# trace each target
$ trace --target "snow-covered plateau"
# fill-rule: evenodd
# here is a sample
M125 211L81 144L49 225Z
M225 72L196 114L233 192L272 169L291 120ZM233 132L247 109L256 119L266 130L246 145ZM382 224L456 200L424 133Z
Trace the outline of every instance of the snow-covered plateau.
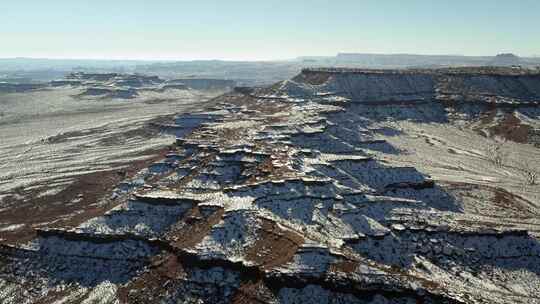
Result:
M161 126L176 135L176 143L160 158L116 183L111 191L94 198L95 208L80 210L70 220L32 226L35 236L23 242L3 237L26 223L9 221L0 226L0 303L540 303L540 74L531 71L500 68L454 68L435 70L398 70L304 69L297 77L262 88L241 88L214 98L197 111L183 111ZM81 91L75 84L59 83L61 90L80 90L69 94L57 91L13 93L27 98L33 94L56 94L96 102L94 94L121 94L128 110L95 114L108 126L102 133L71 136L52 152L44 147L41 138L51 138L44 126L41 134L27 134L28 152L11 152L6 149L18 141L15 128L2 144L1 161L7 160L4 170L15 172L17 158L42 157L80 142L90 151L100 150L90 143L142 120L151 108L144 106L145 94L162 94L162 90L139 91L133 99L129 92ZM57 160L60 166L74 170L88 162L83 159ZM140 146L137 142L114 142L116 154ZM36 208L36 215L47 213L48 205L78 204L56 200ZM68 109L74 101L57 98L46 99ZM191 97L169 96L176 108ZM68 174L54 166L50 174ZM80 155L96 155L85 150Z

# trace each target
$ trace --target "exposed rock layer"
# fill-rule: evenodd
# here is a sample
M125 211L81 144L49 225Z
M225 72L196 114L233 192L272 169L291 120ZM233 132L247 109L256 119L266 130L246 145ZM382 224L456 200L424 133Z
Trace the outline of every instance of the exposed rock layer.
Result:
M517 191L511 174L522 169L482 154L480 145L498 142L493 139L502 132L494 130L502 114L510 114L521 122L504 123L537 128L540 113L537 107L540 76L499 71L373 71L339 70L307 70L292 80L263 89L239 90L216 98L206 112L180 115L170 127L178 133L177 146L161 161L117 189L117 207L78 226L39 231L38 238L22 249L2 247L3 272L8 279L0 281L8 302L77 302L97 295L124 302L297 303L530 303L540 300L539 200L534 183L519 185L525 194ZM476 139L478 148L445 139L456 131ZM512 145L517 153L536 151L529 135ZM413 154L424 155L425 151L438 151L431 162L420 163ZM478 176L506 175L495 188ZM121 265L109 272L101 272L114 264ZM23 291L29 279L34 288ZM451 179L461 173L461 182ZM447 132L434 133L440 127Z

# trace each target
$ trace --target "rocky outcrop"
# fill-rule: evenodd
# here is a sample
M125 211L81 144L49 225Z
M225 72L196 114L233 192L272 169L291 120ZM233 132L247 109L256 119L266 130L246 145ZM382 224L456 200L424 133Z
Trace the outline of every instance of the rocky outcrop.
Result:
M223 90L225 89L230 90L234 88L236 84L233 80L216 79L194 78L185 78L181 79L168 80L165 85L184 85L187 87L198 90Z
M307 70L293 79L270 87L235 91L216 98L204 112L179 115L170 127L178 137L165 159L150 166L144 173L145 178L126 182L118 188L115 206L77 226L38 230L38 238L26 245L27 253L0 250L9 259L2 269L9 291L22 289L29 280L39 292L27 296L28 302L86 300L88 291L112 294L111 299L126 302L297 303L301 302L346 303L501 303L534 302L540 295L540 247L535 219L524 216L538 213L538 204L531 203L518 215L507 210L523 210L526 201L499 190L493 197L480 190L451 191L444 181L428 175L425 168L452 166L469 173L462 156L447 164L429 160L416 167L406 158L425 149L419 144L405 148L396 144L406 133L398 123L404 121L417 128L439 124L447 132L455 131L454 116L478 117L490 104L489 96L507 102L515 101L522 111L517 114L524 121L534 121L537 75L483 71L467 74L460 70L414 71L323 70ZM447 147L447 157L479 154L475 149L459 150L439 137L418 131L418 136L426 145ZM472 207L491 206L486 212L471 212ZM36 262L24 263L30 253ZM11 292L12 302L21 298ZM106 267L113 267L114 273L106 272ZM504 175L514 169L504 168Z
M512 102L540 102L540 74L530 70L518 70L494 68L463 68L461 69L413 70L311 69L304 69L300 75L293 79L294 83L285 82L287 92L290 96L310 94L316 94L334 95L349 98L353 102L389 102L464 101L482 101L499 103Z

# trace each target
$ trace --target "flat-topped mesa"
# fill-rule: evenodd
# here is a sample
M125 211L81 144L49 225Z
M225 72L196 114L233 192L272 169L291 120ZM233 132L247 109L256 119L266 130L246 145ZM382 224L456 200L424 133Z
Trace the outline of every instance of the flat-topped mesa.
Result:
M301 73L290 81L283 83L277 96L288 96L296 98L317 97L333 95L347 98L353 102L413 102L450 101L478 101L501 104L514 103L540 103L540 72L536 70L524 69L517 67L513 68L497 67L463 67L461 68L384 70L339 68L311 68L303 69Z
M153 87L166 81L156 76L152 76L137 74L102 73L92 73L76 72L68 75L64 79L51 82L51 85L59 86L67 84L70 85L76 84L77 85L92 83L98 83L112 85L119 87Z
M42 84L30 84L14 83L0 82L0 93L18 93L27 92L44 88L45 86Z
M536 76L540 76L540 70L518 67L480 66L482 67L454 67L431 69L426 68L424 69L419 68L403 69L375 69L357 68L329 67L307 68L302 69L301 74L319 73L340 74L378 74L391 75L396 74L400 75L415 74L438 75L457 75L461 74L470 75L517 76L527 75Z
M92 73L76 72L70 74L65 78L68 79L88 80L101 81L107 81L115 78L121 75L117 73Z

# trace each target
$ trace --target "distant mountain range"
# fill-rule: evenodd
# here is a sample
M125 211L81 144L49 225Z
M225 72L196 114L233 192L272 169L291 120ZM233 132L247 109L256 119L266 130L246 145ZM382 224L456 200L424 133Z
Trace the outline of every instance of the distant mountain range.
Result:
M436 67L459 66L485 66L489 65L502 66L520 65L529 67L540 65L540 58L532 57L528 58L524 57L519 57L513 54L500 54L496 56L474 56L452 55L428 55L406 54L376 54L354 53L339 53L335 56L327 57L298 57L300 61L317 65L322 64L336 66L359 66L369 68L425 68Z
M519 57L513 54L500 54L496 56L429 55L405 54L375 54L353 53L340 53L335 56L304 56L289 60L273 61L233 61L211 60L181 61L152 61L122 60L44 59L22 58L0 59L0 81L9 81L5 79L30 79L34 81L48 81L60 78L72 72L107 73L111 72L124 73L139 73L155 75L168 79L181 77L212 78L235 80L239 85L264 85L292 77L306 67L325 67L330 66L339 67L376 68L437 68L453 66L520 66L532 68L540 66L540 57Z

